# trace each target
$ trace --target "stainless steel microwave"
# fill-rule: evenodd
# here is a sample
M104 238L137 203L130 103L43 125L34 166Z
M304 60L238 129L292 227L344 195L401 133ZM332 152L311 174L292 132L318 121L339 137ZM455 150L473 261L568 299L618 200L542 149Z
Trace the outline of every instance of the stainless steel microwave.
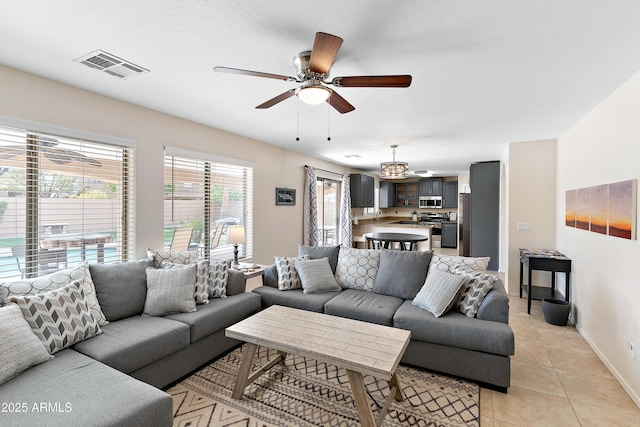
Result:
M419 208L438 209L442 208L442 196L419 196Z

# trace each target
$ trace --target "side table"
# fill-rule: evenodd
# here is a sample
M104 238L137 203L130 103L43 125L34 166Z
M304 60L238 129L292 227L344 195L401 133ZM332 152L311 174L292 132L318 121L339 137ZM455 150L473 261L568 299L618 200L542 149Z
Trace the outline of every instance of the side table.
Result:
M531 299L540 300L550 298L555 298L556 288L556 273L561 272L565 273L565 301L570 302L570 283L571 259L557 251L546 249L524 249L520 248L520 273L519 277L520 285L520 298L522 298L523 290L527 293L527 314L530 314L531 304ZM532 285L532 270L547 271L551 272L551 288ZM525 265L528 267L528 279L527 284L523 283L523 272Z

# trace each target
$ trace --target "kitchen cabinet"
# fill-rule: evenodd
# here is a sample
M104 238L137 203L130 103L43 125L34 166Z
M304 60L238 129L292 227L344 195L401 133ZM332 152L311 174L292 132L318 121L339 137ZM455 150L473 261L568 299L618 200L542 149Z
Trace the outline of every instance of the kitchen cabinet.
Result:
M373 176L361 174L350 174L350 181L351 203L353 208L374 207L374 201L375 181Z
M447 208L458 208L458 181L444 181L442 187L442 194L443 200L442 207L446 209Z
M388 181L380 181L379 194L379 209L388 208L396 206L396 198L395 185Z
M455 222L443 222L441 225L441 248L457 248L458 238L458 224Z
M443 180L440 178L423 178L425 179L420 179L419 184L419 196L441 196L443 189Z
M396 202L395 207L418 207L418 182L408 183L395 183Z

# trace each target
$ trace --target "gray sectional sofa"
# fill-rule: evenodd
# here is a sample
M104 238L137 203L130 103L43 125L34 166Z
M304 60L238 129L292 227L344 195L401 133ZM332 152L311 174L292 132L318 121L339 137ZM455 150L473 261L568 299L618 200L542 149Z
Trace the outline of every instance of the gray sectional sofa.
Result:
M306 293L304 289L279 290L277 265L268 266L265 273L264 285L252 291L260 295L263 309L275 304L401 328L411 331L411 340L402 360L405 363L473 380L501 391L506 392L510 384L510 356L514 354L514 333L508 324L509 300L502 281L498 279L483 299L474 317L470 317L454 309L450 309L444 315L437 317L430 312L413 304L413 297L428 275L435 274L434 270L451 272L460 267L456 263L476 265L481 259L454 257L442 257L425 253L416 255L409 252L387 251L378 260L360 257L360 250L374 254L381 251L340 248L313 248L301 246L298 256L314 259L326 257L342 291ZM413 257L426 257L426 265L422 266L405 262L408 257ZM359 280L368 275L369 289L361 289L366 281ZM406 282L413 282L409 289L397 290L407 286ZM350 273L353 286L348 286Z
M147 288L145 269L153 265L151 259L125 263L89 266L98 300L108 323L101 327L102 333L55 353L54 358L31 368L0 385L0 400L4 410L0 417L0 425L5 426L140 426L171 426L173 421L172 397L160 389L174 382L240 343L225 337L225 328L261 310L260 296L246 292L244 274L230 269L226 288L227 298L212 298L208 304L198 305L196 311L157 316L142 316Z

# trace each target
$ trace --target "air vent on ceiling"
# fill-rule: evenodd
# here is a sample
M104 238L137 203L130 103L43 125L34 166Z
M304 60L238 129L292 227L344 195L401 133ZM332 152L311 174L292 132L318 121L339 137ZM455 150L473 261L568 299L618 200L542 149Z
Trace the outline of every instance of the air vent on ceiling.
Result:
M149 70L117 57L117 56L111 54L100 50L97 50L88 54L75 59L74 61L117 77L121 78L125 78L144 73L149 72Z

